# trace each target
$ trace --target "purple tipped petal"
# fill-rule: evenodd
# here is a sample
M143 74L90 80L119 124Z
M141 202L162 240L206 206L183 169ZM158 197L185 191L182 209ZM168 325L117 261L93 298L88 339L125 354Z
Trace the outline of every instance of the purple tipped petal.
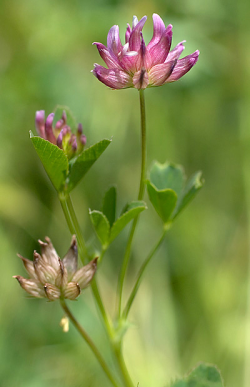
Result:
M129 42L130 34L131 36L131 31L132 31L130 26L131 25L127 24L127 27L125 35L125 42L128 43Z
M132 80L130 75L125 72L121 70L115 69L107 69L102 66L98 65L95 65L95 67L93 71L93 74L103 83L109 87L113 89L117 89L126 88L132 86Z
M80 136L83 132L83 127L81 123L78 124L77 132Z
M164 63L168 55L171 46L172 38L172 25L169 25L165 30L157 44L155 44L152 48L147 51L146 59L145 60L147 68L148 69L158 64Z
M45 131L46 139L51 142L51 143L56 144L56 139L53 132L53 128L52 126L54 117L54 113L51 113L47 118L45 124Z
M77 142L76 135L72 134L70 139L69 142L70 142L73 153L75 153L77 149Z
M199 51L197 50L192 54L185 57L177 61L176 65L172 73L168 79L167 78L166 83L177 81L179 79L184 75L195 65L198 60L199 55Z
M160 64L153 67L149 72L149 81L150 85L155 86L160 86L164 84L173 71L174 68L177 62L177 59L165 63L161 64Z
M114 54L109 51L103 44L94 42L93 44L96 45L100 55L108 67L109 68L117 68L121 69L121 67L117 59Z
M80 141L83 146L87 144L86 143L87 140L85 135L81 135L80 140Z
M117 57L118 55L122 50L122 46L119 35L119 27L118 25L114 25L109 31L107 38L107 47L109 52Z
M180 56L185 47L184 47L183 43L186 41L183 41L179 43L174 49L170 51L165 62L167 62L175 59L179 59Z
M161 37L165 30L165 25L164 23L158 14L153 14L153 24L154 28L153 37L149 43L147 47L149 49L153 47L156 43L158 43Z
M141 32L144 25L147 19L147 18L145 15L136 25L133 29L130 36L129 41L129 45L130 51L139 51L141 44Z
M39 136L42 136L40 137L45 138L45 111L43 110L36 112L35 123L36 130Z

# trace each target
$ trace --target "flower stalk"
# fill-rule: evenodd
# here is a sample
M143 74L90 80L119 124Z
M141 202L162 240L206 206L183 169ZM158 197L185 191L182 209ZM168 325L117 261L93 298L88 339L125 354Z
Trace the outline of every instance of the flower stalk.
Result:
M120 387L120 385L117 381L116 378L110 370L98 349L92 340L87 333L83 328L78 322L71 312L66 304L64 299L61 299L60 302L63 309L70 320L82 337L91 349L102 368L108 378L114 387Z
M124 319L127 319L130 310L134 300L137 293L144 273L147 267L151 261L153 257L162 244L165 238L167 231L165 228L160 238L146 259L143 263L140 269L134 286L129 298L125 307L122 315Z
M144 90L140 88L139 92L140 102L140 108L141 130L141 170L139 190L138 196L138 200L142 200L144 195L145 187L146 158L146 122L145 101ZM120 319L122 312L122 298L123 288L125 277L127 270L130 256L131 252L132 243L139 216L134 219L131 229L129 237L126 248L123 262L120 274L118 285L118 316Z

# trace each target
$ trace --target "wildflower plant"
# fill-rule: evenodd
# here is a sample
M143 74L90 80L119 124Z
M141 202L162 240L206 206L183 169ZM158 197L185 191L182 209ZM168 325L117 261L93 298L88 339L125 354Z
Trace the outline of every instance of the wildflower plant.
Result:
M104 195L102 209L90 209L89 215L95 232L101 246L98 256L92 257L82 233L81 228L70 195L72 191L110 144L111 140L106 139L86 148L86 138L81 124L77 124L68 108L60 106L46 117L43 109L37 112L35 118L36 135L30 132L31 141L58 195L72 239L71 246L64 258L60 259L49 238L39 242L41 253L34 252L33 262L19 255L30 278L26 279L21 276L15 276L22 288L32 296L53 301L59 301L66 315L90 347L112 386L117 387L129 387L138 386L138 381L132 380L123 357L123 345L124 335L128 326L129 313L136 296L145 271L164 240L166 234L178 216L203 186L202 172L196 173L187 180L182 166L170 162L160 163L156 161L151 167L147 176L146 159L146 138L145 89L152 86L159 86L176 81L186 74L198 62L199 50L180 59L184 46L182 41L171 51L172 25L166 27L160 16L153 14L154 29L152 38L146 47L144 40L142 30L146 20L146 15L140 21L134 16L132 26L128 25L125 36L125 45L121 43L118 26L111 27L107 39L107 47L100 43L94 43L108 68L95 64L93 73L103 84L113 89L133 87L139 90L141 129L141 169L138 194L137 198L126 205L120 216L116 216L116 188L111 186ZM127 302L123 303L125 282L135 233L141 212L147 210L147 204L144 200L146 189L148 199L152 204L162 223L162 233L139 269ZM115 360L116 372L111 368L94 342L69 309L66 300L75 300L88 285L91 287L95 301L108 336L112 353ZM104 305L102 294L97 282L96 271L101 270L100 264L109 246L130 222L131 227L118 279L116 311L115 319L111 318ZM222 387L223 383L219 371L211 365L201 364L184 378L173 381L171 387ZM64 330L68 331L68 320L64 317L61 323ZM78 251L83 266L77 269Z

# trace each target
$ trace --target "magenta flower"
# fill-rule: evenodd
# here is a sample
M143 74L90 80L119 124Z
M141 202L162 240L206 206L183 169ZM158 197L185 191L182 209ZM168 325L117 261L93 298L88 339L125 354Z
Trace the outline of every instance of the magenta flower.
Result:
M125 35L125 46L122 45L119 35L119 29L118 25L114 25L109 31L107 38L107 47L100 43L94 43L108 68L102 66L97 64L94 65L93 74L103 83L113 89L119 89L133 87L140 89L144 89L151 86L160 86L167 83L176 81L188 72L194 66L198 59L199 55L198 49L192 54L180 59L179 58L184 48L184 41L179 43L174 49L170 51L172 39L172 24L166 27L159 15L153 13L153 20L154 30L152 39L146 47L142 33L142 29L147 19L146 15L139 21L134 15L132 28L128 25Z
M36 112L35 123L36 129L39 136L52 143L56 145L65 152L69 159L77 155L82 152L86 143L86 137L83 132L82 124L78 124L77 133L73 134L69 125L67 125L67 118L66 113L64 110L61 118L53 127L54 113L49 114L45 121L45 111L41 110Z

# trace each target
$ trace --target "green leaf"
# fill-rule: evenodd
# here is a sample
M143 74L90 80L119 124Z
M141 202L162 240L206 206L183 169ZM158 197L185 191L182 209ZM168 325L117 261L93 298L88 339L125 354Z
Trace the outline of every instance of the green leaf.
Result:
M88 171L95 162L101 155L107 147L111 142L111 140L104 139L85 150L72 162L68 177L68 181L67 191L70 192L79 182L82 178Z
M55 145L44 139L40 137L34 136L30 130L30 137L36 151L50 179L56 190L59 191L64 187L65 182L68 171L69 166L67 157L62 150Z
M60 105L57 105L55 111L55 115L53 121L53 127L55 127L55 125L62 117L63 111L65 111L67 118L67 125L69 125L71 129L72 132L76 132L77 128L77 123L71 111L68 107Z
M158 190L154 185L149 182L147 182L147 186L148 194L150 200L159 216L160 216L164 223L168 222L177 202L177 196L175 192L171 189L166 189Z
M200 172L195 173L188 181L185 187L181 196L178 201L177 205L173 218L175 218L183 209L195 196L199 190L203 187L204 183L203 179L202 178L202 172L198 171Z
M182 167L178 165L173 164L166 162L165 164L161 164L157 162L155 162L152 167L150 171L150 182L159 190L171 189L176 192L177 196L179 195L182 190L184 183L184 172Z
M116 214L116 196L117 198L116 188L115 186L111 186L105 194L103 202L103 203L102 211L109 221L111 228L115 220Z
M223 387L223 383L221 375L219 371L215 366L207 364L202 363L194 369L188 376L171 384L171 387Z
M102 212L93 210L89 212L92 223L94 225L95 231L103 246L108 244L109 240L110 232L110 225L107 218Z
M128 205L127 210L127 211L120 216L113 225L111 229L110 238L110 243L114 240L128 223L137 216L139 215L139 213L146 209L147 209L146 203L142 201L135 201L137 202L132 202Z

